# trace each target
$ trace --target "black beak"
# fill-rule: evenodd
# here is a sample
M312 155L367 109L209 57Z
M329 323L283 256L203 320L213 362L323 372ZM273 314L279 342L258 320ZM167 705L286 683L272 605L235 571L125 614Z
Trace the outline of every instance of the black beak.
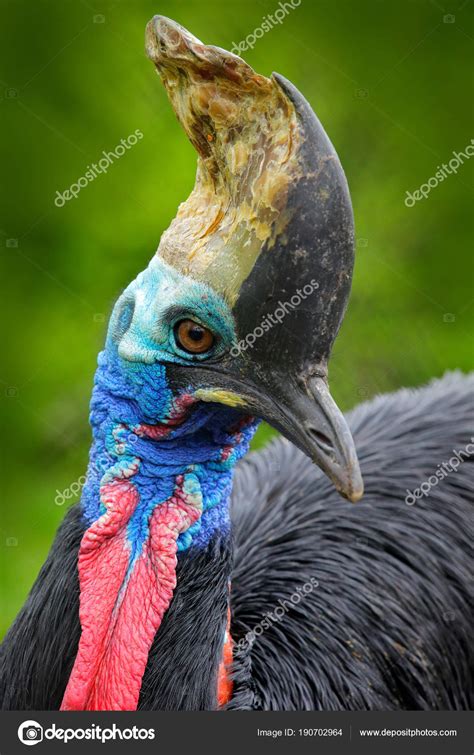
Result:
M298 388L291 390L280 405L281 420L270 419L274 424L278 424L283 434L310 457L327 475L341 495L353 502L360 500L364 490L362 477L352 435L345 419L332 397L325 379L321 377L312 377L306 382L304 391Z
M352 502L360 500L364 491L363 482L353 439L345 418L330 394L326 378L321 375L299 374L295 381L272 371L258 377L245 376L232 369L206 369L202 367L193 370L192 382L202 400L227 404L266 421L279 431L309 457L327 475L341 495ZM190 375L188 369L173 365L168 368L168 376L173 386L183 388L190 385Z

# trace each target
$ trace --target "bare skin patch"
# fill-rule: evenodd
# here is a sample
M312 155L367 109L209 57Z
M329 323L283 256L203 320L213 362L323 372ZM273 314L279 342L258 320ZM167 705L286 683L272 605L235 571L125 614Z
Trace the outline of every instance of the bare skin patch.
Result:
M206 389L198 389L195 393L195 397L200 400L204 401L221 403L231 407L245 407L247 404L246 400L241 396L231 391L222 390L214 389L216 390Z

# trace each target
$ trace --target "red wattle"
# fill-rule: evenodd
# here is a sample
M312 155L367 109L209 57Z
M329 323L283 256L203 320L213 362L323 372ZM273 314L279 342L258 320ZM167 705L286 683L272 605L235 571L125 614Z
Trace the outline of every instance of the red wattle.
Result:
M101 488L101 498L108 510L85 533L81 543L78 562L80 587L80 618L82 631L75 663L69 679L60 710L133 710L137 708L140 690L151 644L171 601L176 584L177 537L199 518L200 510L183 492L181 476L177 481L178 487L170 499L156 506L150 519L148 537L139 556L128 575L130 550L126 537L127 524L139 500L139 493L129 480L116 480Z

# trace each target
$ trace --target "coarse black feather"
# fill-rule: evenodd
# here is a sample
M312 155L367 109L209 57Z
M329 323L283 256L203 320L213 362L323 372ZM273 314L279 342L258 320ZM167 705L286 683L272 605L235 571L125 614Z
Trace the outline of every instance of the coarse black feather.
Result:
M255 708L267 710L462 709L472 707L474 663L471 540L473 489L472 454L459 465L413 505L405 504L405 497L436 472L437 467L472 442L474 377L453 373L422 388L381 396L356 408L347 418L356 443L365 484L365 497L355 505L341 499L324 476L294 446L280 438L260 453L251 455L241 464L235 479L233 503L236 549L232 586L232 635L238 643L285 599L291 606L282 618L240 648L236 662L236 687L230 709ZM294 606L288 599L313 576L318 585Z

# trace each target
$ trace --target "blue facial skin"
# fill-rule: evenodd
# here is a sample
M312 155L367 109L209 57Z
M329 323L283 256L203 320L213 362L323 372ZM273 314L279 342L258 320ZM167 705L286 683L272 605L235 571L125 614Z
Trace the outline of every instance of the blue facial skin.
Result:
M207 286L182 275L156 257L124 292L116 303L110 321L105 350L99 355L92 396L90 418L93 434L87 477L81 502L88 527L106 511L100 492L101 486L139 467L129 479L139 492L140 500L128 524L127 537L131 550L131 567L140 553L148 534L148 523L154 508L171 497L176 487L176 478L182 475L185 489L202 499L203 513L199 520L178 538L178 551L191 546L205 547L215 531L229 532L229 499L235 462L245 454L258 423L225 406L200 402L180 409L184 401L191 403L194 389L185 390L179 395L173 394L166 378L166 364L191 365L206 360L217 360L236 343L233 318L225 301ZM208 354L192 355L181 349L174 336L175 322L190 318L213 331L216 341ZM139 425L167 425L165 437L155 439L144 437ZM168 425L176 410L185 413L179 425Z

